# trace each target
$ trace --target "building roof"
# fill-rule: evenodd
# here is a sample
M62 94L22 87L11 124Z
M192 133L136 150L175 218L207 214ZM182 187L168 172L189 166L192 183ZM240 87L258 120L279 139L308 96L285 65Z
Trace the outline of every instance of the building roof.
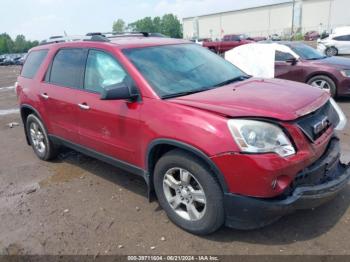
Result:
M257 5L249 7L243 8L234 9L225 11L212 13L195 16L188 17L184 17L183 20L196 18L197 17L202 17L214 15L223 14L233 12L243 11L252 9L266 7L273 6L290 3L293 3L293 0L280 0L273 3L269 4L267 4Z

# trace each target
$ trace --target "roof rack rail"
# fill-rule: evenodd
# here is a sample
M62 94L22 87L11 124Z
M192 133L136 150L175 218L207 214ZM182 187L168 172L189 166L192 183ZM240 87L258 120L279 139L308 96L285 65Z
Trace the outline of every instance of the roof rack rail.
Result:
M57 36L49 37L49 39L44 40L40 42L40 45L44 45L48 44L65 42L84 41L95 41L106 42L110 42L110 40L104 36L99 34L91 34L93 35L79 36L81 35L71 36Z
M117 32L114 31L110 32L95 32L87 33L86 36L100 36L108 38L127 37L133 36L152 37L167 37L167 36L160 33L153 32L149 33L151 32Z

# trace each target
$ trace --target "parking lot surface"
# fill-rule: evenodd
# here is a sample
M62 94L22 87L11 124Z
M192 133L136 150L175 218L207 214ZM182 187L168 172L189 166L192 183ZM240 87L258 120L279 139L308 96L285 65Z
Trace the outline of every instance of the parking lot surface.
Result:
M63 150L58 159L52 162L44 162L39 160L26 143L20 118L17 109L16 96L12 87L20 68L12 67L0 67L0 233L0 254L89 254L93 255L116 254L211 254L219 255L232 254L345 254L350 255L349 233L350 229L350 187L348 186L334 201L314 210L298 212L283 218L275 224L259 230L249 231L241 231L224 228L209 236L201 237L192 235L178 228L168 220L156 201L149 203L146 194L146 186L142 179L94 159L69 150ZM350 162L350 124L341 135L344 162ZM350 119L350 99L337 99L349 119ZM8 124L14 122L20 125L13 124L12 129Z

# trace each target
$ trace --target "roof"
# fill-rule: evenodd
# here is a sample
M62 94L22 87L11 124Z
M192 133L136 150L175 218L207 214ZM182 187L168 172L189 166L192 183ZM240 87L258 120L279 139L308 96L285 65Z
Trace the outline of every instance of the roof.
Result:
M40 45L33 48L33 50L46 49L51 46L72 47L77 46L77 47L82 45L85 46L94 47L92 46L110 45L114 46L120 49L137 48L154 46L167 45L176 44L193 43L186 40L170 38L156 37L139 37L131 36L129 37L120 37L110 38L110 41L103 42L103 41L84 40L65 42L54 43L50 43L45 45Z
M110 38L111 42L109 43L117 44L119 48L123 49L128 48L134 48L152 46L166 45L175 44L191 43L191 42L181 39L153 37L118 37L114 38Z
M230 10L218 12L206 14L195 16L188 17L184 17L183 20L196 18L198 17L202 17L216 15L229 13L233 12L244 11L252 9L266 7L273 6L290 3L293 3L293 0L280 0L272 4L265 4L253 6L245 8L232 9Z

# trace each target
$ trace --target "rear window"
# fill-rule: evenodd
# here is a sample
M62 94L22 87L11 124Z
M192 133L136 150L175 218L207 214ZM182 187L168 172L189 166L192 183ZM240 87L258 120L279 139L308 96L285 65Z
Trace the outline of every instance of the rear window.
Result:
M50 78L50 82L58 85L66 87L81 88L82 82L81 84L82 75L84 67L84 60L86 52L82 49L61 49L56 55L53 61L51 69Z
M30 52L24 64L21 72L21 76L23 77L33 79L36 74L39 68L47 55L48 51L49 50L37 50L39 51L34 51Z

